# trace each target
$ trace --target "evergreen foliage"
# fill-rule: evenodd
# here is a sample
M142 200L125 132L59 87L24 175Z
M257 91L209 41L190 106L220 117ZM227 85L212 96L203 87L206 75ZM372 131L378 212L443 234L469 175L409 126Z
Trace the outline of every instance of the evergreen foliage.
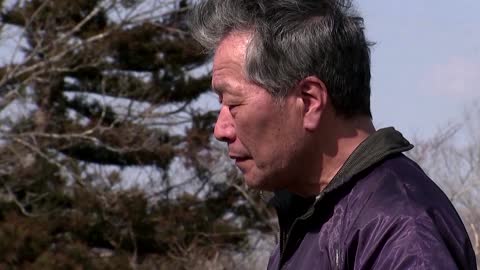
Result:
M247 236L252 230L271 231L269 223L265 221L268 213L255 196L250 197L240 185L240 179L231 167L222 168L223 175L213 173L221 156L211 141L211 133L217 112L195 109L191 104L209 89L209 74L192 76L192 71L204 67L207 60L188 33L185 20L188 5L187 1L93 0L27 0L1 5L1 42L12 42L7 33L20 37L8 54L18 57L0 64L0 269L203 269L205 262L219 255L245 251L251 245ZM152 175L143 174L150 184L125 186L135 179L134 171L151 171Z

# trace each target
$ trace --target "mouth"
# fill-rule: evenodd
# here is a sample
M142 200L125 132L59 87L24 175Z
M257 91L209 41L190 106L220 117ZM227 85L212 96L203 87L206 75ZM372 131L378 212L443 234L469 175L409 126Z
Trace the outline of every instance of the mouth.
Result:
M229 156L231 160L232 159L236 161L234 162L240 162L245 161L251 158L244 156L237 156L231 155Z
M248 160L250 160L250 158L248 157L231 156L230 158L235 161L234 162L235 166L243 173L245 173L248 167Z

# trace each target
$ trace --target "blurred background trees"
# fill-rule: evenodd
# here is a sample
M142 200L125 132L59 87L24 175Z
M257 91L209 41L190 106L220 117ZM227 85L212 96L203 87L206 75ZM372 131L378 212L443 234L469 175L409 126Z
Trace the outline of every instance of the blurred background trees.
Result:
M432 136L428 138L419 138L412 140L415 147L407 154L413 159L417 161L425 171L442 189L447 195L459 213L469 234L477 259L477 265L480 265L480 149L480 100L477 100L466 106L465 111L461 119L446 124L442 127Z
M234 259L239 256L244 258L255 247L259 233L274 230L267 219L269 215L260 199L245 191L235 170L225 163L218 145L210 140L216 113L197 105L208 96L210 81L206 57L188 34L186 21L187 1L95 0L19 0L15 1L1 1L0 127L0 269L190 269L239 268Z

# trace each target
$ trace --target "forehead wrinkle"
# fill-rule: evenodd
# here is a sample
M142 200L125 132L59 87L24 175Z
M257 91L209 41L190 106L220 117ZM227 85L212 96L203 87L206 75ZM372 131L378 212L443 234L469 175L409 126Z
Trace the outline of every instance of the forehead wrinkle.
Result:
M222 39L214 54L213 65L212 90L217 94L226 94L236 96L241 94L237 91L242 88L242 84L247 83L245 65L245 54L247 45L251 36L251 33L234 31L230 33Z
M237 96L240 94L235 91L234 92L235 87L234 85L226 81L222 81L215 84L214 84L212 88L215 93L219 95L224 95L226 94L230 96Z
M245 80L239 76L238 78L238 74L233 74L235 73L228 74L229 68L222 68L217 70L214 74L212 81L212 89L215 93L219 94L223 94L226 93L232 95L238 95L234 89L238 89L239 88L239 84Z
M218 83L212 83L212 90L217 94L223 94L223 93L228 91L227 89L230 87L228 83L222 82Z

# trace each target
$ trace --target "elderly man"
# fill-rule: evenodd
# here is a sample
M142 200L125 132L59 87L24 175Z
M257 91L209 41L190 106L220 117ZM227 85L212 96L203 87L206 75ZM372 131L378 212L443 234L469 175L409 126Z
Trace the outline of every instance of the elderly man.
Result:
M363 21L347 1L330 0L206 0L197 5L192 13L192 31L197 40L208 50L214 53L212 87L218 95L221 106L214 132L216 138L228 144L229 154L243 174L247 185L256 189L276 192L272 202L277 209L280 228L280 241L269 261L268 269L476 269L475 255L462 222L446 196L415 163L401 153L414 147L394 128L375 130L371 120L370 103L370 67L369 44L365 38Z

